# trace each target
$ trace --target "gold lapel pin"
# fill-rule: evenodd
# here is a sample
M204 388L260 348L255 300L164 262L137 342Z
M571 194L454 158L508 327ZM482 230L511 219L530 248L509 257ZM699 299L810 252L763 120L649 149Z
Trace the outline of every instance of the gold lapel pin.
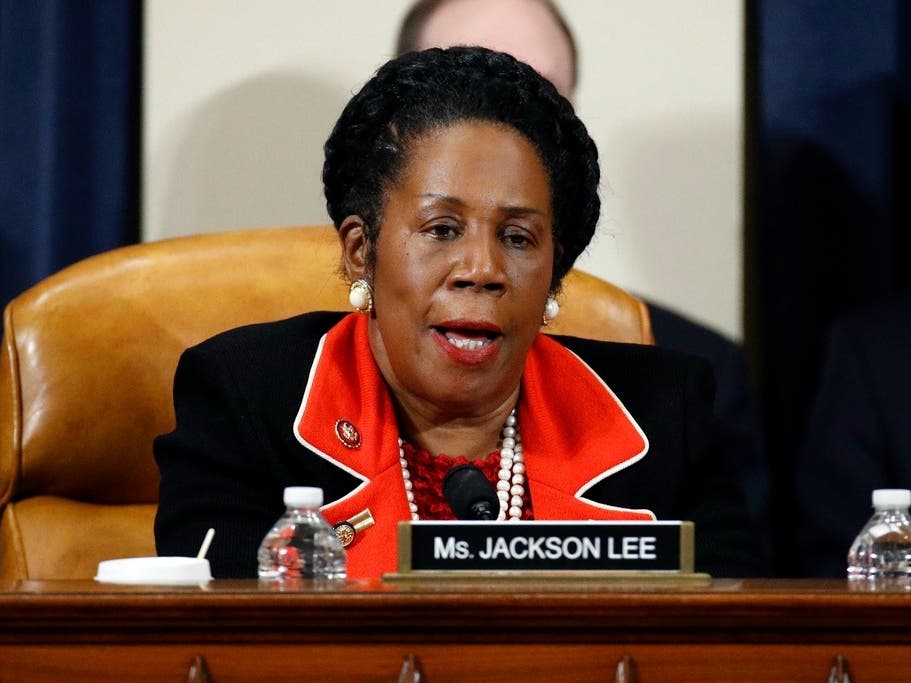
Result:
M347 520L337 523L334 527L337 535L343 547L348 547L355 541L357 534L374 525L375 521L368 507Z

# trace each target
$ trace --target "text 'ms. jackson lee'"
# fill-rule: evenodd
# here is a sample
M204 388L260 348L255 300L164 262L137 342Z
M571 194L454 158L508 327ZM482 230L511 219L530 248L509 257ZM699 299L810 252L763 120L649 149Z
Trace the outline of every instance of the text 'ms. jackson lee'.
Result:
M403 523L400 529L400 571L521 570L598 570L692 572L693 525L689 522L671 521L647 522L526 522L515 524L480 522L420 522Z

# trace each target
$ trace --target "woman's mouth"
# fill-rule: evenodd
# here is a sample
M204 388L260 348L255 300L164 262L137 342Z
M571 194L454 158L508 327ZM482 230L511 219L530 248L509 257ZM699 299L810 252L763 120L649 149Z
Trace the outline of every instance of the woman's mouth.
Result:
M474 365L485 362L498 354L503 333L496 326L484 323L465 323L459 322L437 326L433 328L436 333L435 337L449 358L463 364Z

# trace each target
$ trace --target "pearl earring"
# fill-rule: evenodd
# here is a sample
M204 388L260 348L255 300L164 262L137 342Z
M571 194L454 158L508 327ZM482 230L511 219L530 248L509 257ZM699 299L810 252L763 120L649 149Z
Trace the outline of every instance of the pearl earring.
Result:
M559 314L560 306L554 297L548 297L546 302L542 319L542 324L545 326L549 325L557 316Z
M356 311L363 313L370 313L373 309L373 293L370 285L365 279L358 279L351 283L349 291L349 302Z

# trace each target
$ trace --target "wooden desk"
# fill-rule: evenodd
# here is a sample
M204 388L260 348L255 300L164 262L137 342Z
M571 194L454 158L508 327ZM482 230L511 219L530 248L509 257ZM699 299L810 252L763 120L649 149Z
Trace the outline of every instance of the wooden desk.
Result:
M197 657L203 658L213 683L249 681L395 681L408 653L418 656L426 683L541 681L670 683L732 681L827 683L836 656L846 657L852 683L885 683L911 680L911 591L867 592L853 590L846 581L728 580L684 584L565 581L536 582L500 580L462 583L351 583L333 591L268 592L252 582L213 582L205 588L170 589L104 586L89 582L24 582L0 586L0 683L45 681L206 681L200 666L190 672ZM617 678L617 664L626 655L635 663Z

